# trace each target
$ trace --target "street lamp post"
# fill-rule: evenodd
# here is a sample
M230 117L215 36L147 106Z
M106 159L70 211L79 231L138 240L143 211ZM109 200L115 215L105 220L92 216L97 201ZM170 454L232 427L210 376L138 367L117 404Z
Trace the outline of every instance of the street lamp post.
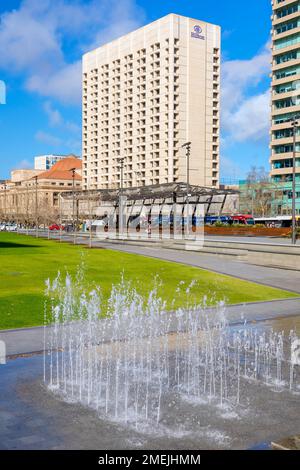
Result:
M191 146L191 142L188 142L182 145L183 146L181 147L186 149L186 171L187 175L186 188L186 209L187 215L186 219L187 223L187 228L186 233L188 237L189 235L189 201L190 193L189 195L190 189L189 179L190 167L190 162Z
M29 195L28 182L26 182L26 233L28 236L29 232L29 225L28 227L29 221Z
M34 176L35 184L35 215L36 233L36 237L38 237L38 188L38 176L36 175Z
M7 219L6 221L7 217L7 185L8 184L4 183L4 221L6 225Z
M123 238L123 234L124 230L123 223L124 222L123 217L124 216L123 211L123 183L124 165L125 157L120 157L119 156L118 161L120 164L120 182L119 201L119 237Z
M89 226L89 248L92 248L92 217L91 200L91 194L89 190L88 197L88 205L89 221L90 219Z
M293 168L292 189L292 244L294 245L296 244L297 236L296 215L296 133L298 126L299 128L299 123L296 116L292 119L293 139Z
M17 233L19 233L19 229L18 225L19 223L19 197L18 190L15 191L15 196L16 200L15 198L16 208L16 221L17 229Z
M59 239L60 243L62 239L62 208L61 193L59 193Z
M73 242L75 245L76 241L76 237L75 222L75 178L76 168L73 168L69 170L72 172L72 217L73 235Z

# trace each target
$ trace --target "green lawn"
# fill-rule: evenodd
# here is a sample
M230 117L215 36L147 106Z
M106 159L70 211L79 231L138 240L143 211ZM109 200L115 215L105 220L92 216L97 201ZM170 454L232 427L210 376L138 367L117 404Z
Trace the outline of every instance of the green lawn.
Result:
M104 296L108 296L112 283L118 283L123 270L125 279L133 281L140 293L146 294L154 285L156 275L160 280L159 294L167 301L170 308L186 304L187 298L186 290L192 281L196 281L189 295L192 300L202 301L203 295L218 300L226 299L229 304L295 297L299 295L288 292L263 286L196 268L135 255L108 250L89 249L85 247L28 237L24 235L12 234L1 232L0 237L0 329L24 327L39 325L43 324L43 313L45 282L47 278L54 279L59 269L63 274L67 271L72 275L76 273L81 262L85 264L85 282L88 288L92 289L94 285L101 285Z

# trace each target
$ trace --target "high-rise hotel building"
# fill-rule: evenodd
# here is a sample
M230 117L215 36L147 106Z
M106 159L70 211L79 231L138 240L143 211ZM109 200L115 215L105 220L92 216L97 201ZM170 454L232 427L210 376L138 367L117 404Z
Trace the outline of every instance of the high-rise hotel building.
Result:
M217 187L219 183L219 112L220 90L220 27L190 18L171 14L90 52L83 56L83 189L117 188L120 183L120 157L124 157L124 187L187 181L186 151L180 147L188 141L192 142L189 177L191 184L212 187Z
M291 124L292 117L300 115L300 0L273 0L272 35L272 112L271 139L271 177L274 182L281 182L288 183L292 181L293 175L293 130ZM300 181L300 154L296 161L296 181ZM296 138L296 151L300 153L300 133L298 128Z

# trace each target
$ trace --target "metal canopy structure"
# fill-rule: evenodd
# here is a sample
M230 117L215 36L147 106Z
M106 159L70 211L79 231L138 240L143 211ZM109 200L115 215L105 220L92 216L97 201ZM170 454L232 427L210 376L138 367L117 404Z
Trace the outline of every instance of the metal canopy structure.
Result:
M161 233L175 233L186 236L192 232L197 235L203 226L204 217L211 213L221 215L228 195L238 194L238 191L188 185L184 183L167 183L159 185L153 185L130 188L76 191L64 192L61 197L69 214L71 207L76 207L76 221L85 219L89 221L97 219L105 221L106 235L110 237L110 230L117 230L119 235L126 236L132 232L146 233L150 236L156 229ZM61 216L65 212L62 207Z
M169 199L173 201L177 199L186 198L189 192L189 198L195 202L202 203L206 203L214 198L214 197L221 196L225 198L229 195L238 193L239 191L235 190L211 188L189 185L188 187L186 183L164 183L166 184L161 184L128 188L123 188L122 193L122 197L125 197L128 202L133 201L141 201L162 199L166 200ZM91 190L71 192L66 192L61 195L65 199L69 199L74 196L76 200L95 199L102 201L108 201L118 203L121 193L120 189L100 189L98 190Z
M209 215L221 216L224 208L227 196L238 193L238 191L188 185L184 183L167 183L165 184L130 188L97 190L71 191L62 193L61 198L63 203L60 207L60 220L70 220L69 213L73 214L73 224L81 220L106 220L103 236L108 237L117 235L123 237L132 236L132 231L135 235L146 233L151 239L156 229L160 235L170 234L182 237L189 237L193 233L197 238L202 231L204 216Z

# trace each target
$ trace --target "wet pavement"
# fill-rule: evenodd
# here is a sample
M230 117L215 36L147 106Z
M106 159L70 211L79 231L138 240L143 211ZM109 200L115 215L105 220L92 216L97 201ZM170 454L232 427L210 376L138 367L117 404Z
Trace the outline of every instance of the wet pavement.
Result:
M153 423L143 424L137 429L133 426L99 416L96 410L73 403L67 403L46 388L43 382L43 354L9 359L6 365L0 365L0 382L1 386L0 405L0 449L164 449L240 449L268 447L269 442L298 434L300 429L300 392L292 392L261 383L241 382L241 404L234 407L230 405L223 406L210 404L205 400L188 397L174 397L165 399L160 424ZM300 317L291 317L261 322L256 326L262 331L271 328L279 332L283 330L287 333L292 329L300 336Z

